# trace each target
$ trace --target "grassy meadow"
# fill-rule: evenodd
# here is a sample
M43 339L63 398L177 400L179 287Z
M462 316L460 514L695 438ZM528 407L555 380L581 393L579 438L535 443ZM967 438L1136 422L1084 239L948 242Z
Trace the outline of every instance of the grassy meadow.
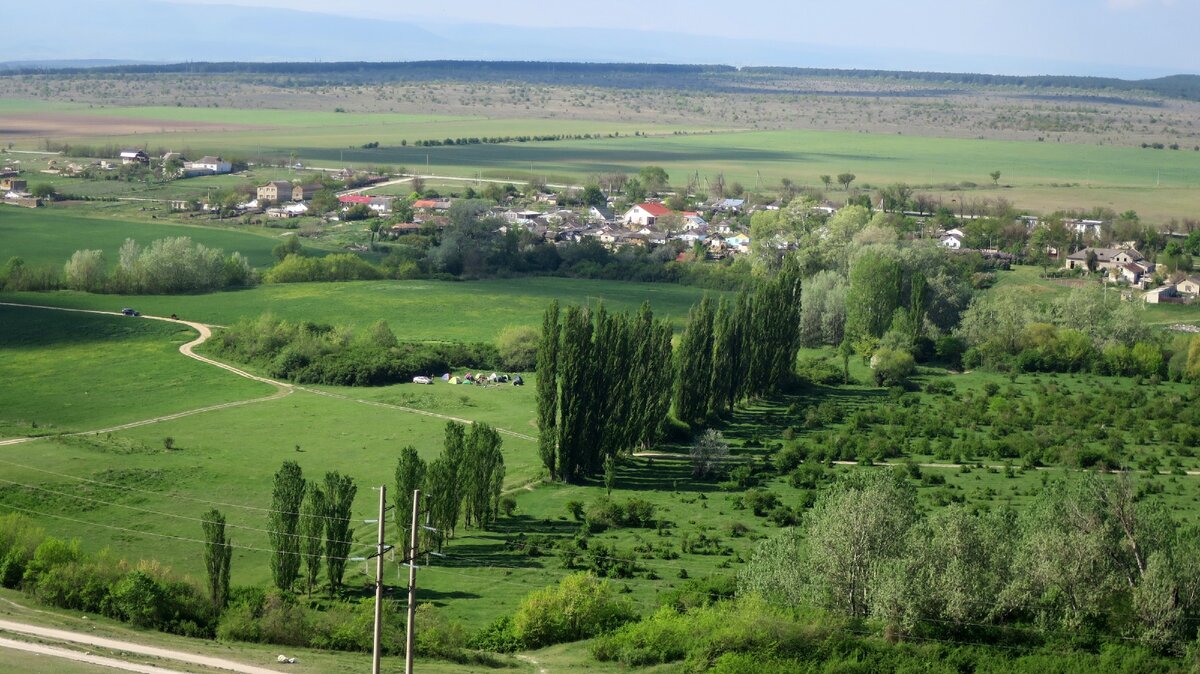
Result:
M151 316L176 314L187 320L226 325L267 312L292 321L309 320L325 323L365 326L383 318L401 340L425 341L490 341L507 325L539 325L546 306L557 298L562 304L603 302L613 311L633 311L648 299L657 314L667 316L681 326L691 305L705 292L688 286L539 277L482 281L374 281L330 283L263 284L250 289L199 295L171 296L95 295L71 291L0 293L0 300L67 307L113 310L130 305Z
M35 210L0 207L0 263L13 256L22 257L28 265L64 264L77 249L98 249L103 250L110 265L116 266L120 246L130 237L143 246L157 239L185 236L210 247L223 249L228 254L238 250L257 267L269 266L275 262L270 250L280 242L278 230L237 229L179 224L164 220L146 220L121 212L105 217L104 209L90 209L82 213L77 209L57 208Z
M268 395L273 387L235 376L179 355L178 346L196 337L194 331L164 322L0 306L0 381L6 382L0 389L0 437L96 429L210 405Z

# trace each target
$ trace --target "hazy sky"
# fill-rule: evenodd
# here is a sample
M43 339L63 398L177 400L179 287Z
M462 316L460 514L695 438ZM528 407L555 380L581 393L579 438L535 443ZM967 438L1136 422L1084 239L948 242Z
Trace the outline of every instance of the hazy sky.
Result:
M903 53L914 52L940 56L946 70L954 70L955 57L996 57L993 72L1022 71L1019 65L1034 62L1120 66L1127 70L1197 73L1200 69L1200 0L860 0L851 2L795 0L741 0L736 2L707 0L605 0L588 2L532 0L460 0L444 4L433 2L393 3L370 0L172 0L196 4L228 4L295 9L354 16L377 17L434 25L445 22L472 22L545 27L605 27L746 38L871 50L880 61L895 53L897 64L879 63L878 67L905 67ZM716 54L708 61L741 64L736 54Z

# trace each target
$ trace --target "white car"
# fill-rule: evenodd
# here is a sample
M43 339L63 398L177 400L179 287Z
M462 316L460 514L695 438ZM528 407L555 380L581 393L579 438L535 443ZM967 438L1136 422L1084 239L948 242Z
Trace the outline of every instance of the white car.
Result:
M431 377L425 376L415 376L412 381L415 384L422 384L429 385L434 383Z

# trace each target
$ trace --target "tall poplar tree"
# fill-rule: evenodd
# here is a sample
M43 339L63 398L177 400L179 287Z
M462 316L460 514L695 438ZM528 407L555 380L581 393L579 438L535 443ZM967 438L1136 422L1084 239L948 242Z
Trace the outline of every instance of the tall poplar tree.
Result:
M272 577L275 584L281 590L290 591L298 575L300 566L300 539L298 533L300 510L305 490L305 483L300 466L296 463L290 461L284 463L274 476L272 506L269 535L273 550L272 557Z
M351 477L335 472L328 472L324 481L326 534L325 549L325 556L327 575L331 590L335 593L341 589L346 563L351 547L353 532L351 524L352 508L357 489Z
M226 538L226 521L224 515L216 509L212 509L202 517L202 526L205 537L205 560L210 596L214 606L218 611L224 608L228 601L230 581L230 567L232 551L232 541Z
M395 522L402 541L406 544L409 540L409 529L411 525L413 492L417 489L423 489L427 468L426 464L412 445L402 448L395 471L395 486L393 500Z
M465 489L464 508L466 522L477 527L482 527L495 518L498 499L493 493L495 486L503 482L504 464L500 448L502 444L501 436L493 427L483 423L474 423L465 439L467 448L462 477Z
M539 438L539 454L552 479L558 476L557 452L558 390L558 368L560 341L559 308L558 301L553 301L544 314L541 339L538 346L536 370L537 376L536 385Z
M584 308L573 306L568 308L564 316L562 345L559 367L561 378L559 390L558 462L560 478L568 482L579 482L585 475L587 462L586 453L592 431L588 424L592 403L592 326L589 314Z
M677 365L674 400L676 417L687 424L699 424L705 421L711 397L712 378L713 332L714 311L711 296L705 295L700 302L691 309L688 323L681 338L679 351L676 361Z
M326 526L326 506L324 494L318 485L309 483L300 516L301 547L306 575L307 594L311 597L314 588L317 584L322 566L324 535Z

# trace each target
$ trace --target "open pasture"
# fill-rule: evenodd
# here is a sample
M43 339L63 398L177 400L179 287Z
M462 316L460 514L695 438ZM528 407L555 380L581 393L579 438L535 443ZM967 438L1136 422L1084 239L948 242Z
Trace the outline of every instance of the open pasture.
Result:
M183 319L225 325L268 312L287 320L366 326L380 319L386 320L401 340L434 341L492 341L501 329L509 325L539 326L546 306L555 298L564 304L604 302L612 311L634 311L647 299L657 314L670 317L681 326L691 305L705 292L689 286L532 277L524 278L460 282L424 280L324 283L266 284L249 289L198 295L168 296L97 295L67 291L48 293L0 293L0 301L113 310L129 305L154 316L176 314Z
M0 264L14 256L22 257L28 265L63 265L77 249L101 249L111 267L116 265L120 247L126 239L132 238L144 246L155 240L170 237L190 237L196 242L210 247L223 249L226 253L241 252L257 267L268 266L276 262L270 251L279 243L279 231L244 228L237 229L179 224L166 221L148 221L126 217L111 218L95 217L91 210L87 216L66 208L28 209L0 206Z
M0 306L0 417L0 436L92 430L220 403L270 395L272 387L230 374L180 355L177 347L197 336L189 328L158 321ZM24 452L20 446L7 452Z

